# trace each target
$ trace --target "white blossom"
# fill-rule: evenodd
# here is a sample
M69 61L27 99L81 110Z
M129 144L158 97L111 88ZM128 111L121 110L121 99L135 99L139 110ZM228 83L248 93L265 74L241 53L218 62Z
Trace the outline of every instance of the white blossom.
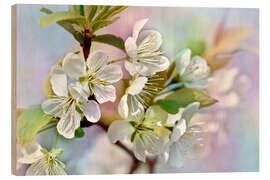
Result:
M27 146L22 148L21 151L22 156L17 161L23 164L31 164L29 168L27 169L26 174L27 175L31 176L44 175L66 175L66 173L64 169L65 165L60 161L56 158L64 151L61 149L53 149L49 152L45 149L40 146L36 141L34 141L29 145Z
M189 88L203 89L207 88L208 82L208 78L210 74L210 69L208 65L206 60L199 56L195 56L191 58L191 50L189 49L184 49L177 55L176 60L176 70L180 77L181 82L183 82L184 86L188 87Z
M174 115L170 115L168 118L170 125L173 121L175 123L175 127L174 125L169 141L166 143L165 147L164 152L162 155L163 160L173 167L181 167L187 159L192 158L193 158L198 155L197 154L203 145L201 142L202 138L202 134L201 127L197 124L193 124L190 122L193 115L198 111L200 104L201 103L195 102L193 103L188 105L184 110L185 111L178 111L181 113ZM179 119L176 121L174 120Z
M98 50L99 51L92 52L89 56L86 61L77 54L70 53L64 57L63 64L63 69L68 76L72 78L81 82L82 86L89 95L94 95L96 99L99 103L104 103L109 101L114 102L116 98L116 92L115 88L112 84L118 81L122 78L122 71L120 66L115 64L109 64L109 59L107 55L102 51Z
M53 95L42 103L42 108L44 113L52 115L56 118L60 118L59 123L58 121L57 128L58 132L66 138L73 138L75 130L80 126L80 122L82 118L82 114L86 117L88 121L93 122L97 122L101 117L99 106L97 102L93 100L88 100L88 94L79 82L69 84L67 87L67 77L61 66L56 65L52 67L51 74L50 72L51 77L50 81L55 95Z
M167 117L167 113L162 113L158 107L159 106L152 106L146 110L145 114L144 111L140 111L135 115L129 115L127 119L123 120L119 120L113 121L108 130L108 135L111 142L114 143L118 141L122 141L127 140L132 143L132 149L134 153L135 157L141 161L145 162L146 158L146 153L151 153L149 154L155 155L160 154L163 148L164 143L163 139L156 131L156 129L160 128L163 121L165 121Z
M130 84L125 93L122 97L118 106L118 111L121 117L123 118L127 118L128 114L135 115L139 112L144 110L148 108L149 106L148 102L150 102L162 89L159 85L158 81L163 80L161 76L155 75L147 77L141 76L137 74L135 74L132 78L129 83Z
M126 69L130 72L131 75L138 73L143 76L147 76L155 74L157 72L163 71L168 68L169 64L169 60L164 56L162 54L159 50L162 43L162 39L161 35L158 31L152 30L145 30L141 32L141 30L148 20L149 19L143 19L136 22L133 28L132 36L127 38L125 42L125 48L127 53L130 58L130 62L126 60L125 65Z

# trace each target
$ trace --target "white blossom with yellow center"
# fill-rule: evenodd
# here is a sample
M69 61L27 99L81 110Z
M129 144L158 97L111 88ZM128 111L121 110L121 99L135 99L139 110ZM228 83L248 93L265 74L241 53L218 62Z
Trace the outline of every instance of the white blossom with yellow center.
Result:
M199 56L195 56L191 58L191 50L189 49L184 49L177 55L176 60L176 70L180 76L181 82L183 82L184 86L190 88L203 89L207 88L208 84L208 78L210 74L210 69L205 59L204 59Z
M108 136L111 142L114 143L118 141L129 141L132 145L132 149L136 158L141 161L145 162L146 158L146 153L149 153L153 155L161 154L163 148L164 142L163 138L155 131L161 127L163 122L167 120L167 113L163 111L157 106L152 106L146 110L145 114L144 111L140 111L135 115L128 114L130 115L124 120L119 120L113 121L108 130Z
M124 63L126 68L133 76L136 72L143 76L147 76L155 74L157 72L163 71L168 68L169 64L169 60L164 56L162 56L162 52L159 50L162 43L162 39L161 35L158 31L152 30L145 30L141 32L141 30L148 20L149 19L143 19L136 22L133 28L133 32L132 36L127 38L125 42L125 48L127 53L131 60Z
M118 81L122 78L122 73L121 66L114 64L110 64L108 56L102 51L98 50L99 51L92 52L89 56L86 61L77 54L70 53L64 58L63 63L63 68L66 74L70 77L76 80L80 81L80 82L85 90L89 95L94 95L96 99L99 103L104 103L109 101L114 102L116 98L116 92L115 88L112 84Z
M193 116L199 109L201 103L195 102L190 104L182 111L179 110L179 113L174 115L169 115L167 122L169 121L175 125L172 130L169 141L165 144L164 152L162 155L162 159L171 166L176 167L182 167L184 163L187 159L197 157L198 153L202 148L203 144L202 143L202 137L203 133L199 124L194 124L190 123Z
M56 65L53 66L50 74L51 76L50 82L55 95L50 96L50 98L46 100L42 103L42 108L45 114L49 114L55 117L60 119L57 125L58 132L66 138L73 138L76 129L80 126L80 122L84 114L88 121L93 122L97 122L100 118L101 115L99 106L97 102L93 100L88 100L88 94L82 86L78 82L67 85L67 77L61 66Z

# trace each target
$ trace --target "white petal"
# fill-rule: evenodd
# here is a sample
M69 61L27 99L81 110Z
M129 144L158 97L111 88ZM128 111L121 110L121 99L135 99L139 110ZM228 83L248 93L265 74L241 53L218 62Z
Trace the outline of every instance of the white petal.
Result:
M127 97L128 109L129 111L127 120L132 121L140 121L144 116L144 108L142 104L134 97L136 96L128 95Z
M179 108L179 109L177 114L168 114L168 119L167 117L166 125L170 126L174 126L176 122L176 121L180 120L183 112L183 108Z
M176 125L173 129L173 130L170 141L173 142L178 141L181 137L186 132L187 128L186 122L185 119L182 119L178 121Z
M128 94L135 95L139 94L145 86L145 83L146 85L148 79L145 77L137 77L127 89Z
M114 102L116 98L116 91L114 86L110 85L105 85L97 83L96 82L93 86L93 90L96 100L101 104L109 101Z
M146 23L147 23L148 19L149 18L145 18L145 19L138 20L135 24L133 28L133 35L132 35L135 40L136 41L138 37L139 33Z
M70 139L74 137L75 130L80 126L81 116L75 109L75 108L74 104L69 111L61 118L57 125L57 129L59 133L60 134L64 136L66 138Z
M133 147L133 151L136 158L141 161L144 162L146 161L145 151L146 147L145 147L141 138L137 135L134 140Z
M185 161L185 159L184 155L181 151L180 148L182 147L179 145L180 144L176 142L174 143L170 146L169 157L168 162L171 166L176 167L182 167Z
M128 121L122 120L117 120L112 122L108 130L108 136L111 142L114 143L118 141L120 141L124 139L130 138L130 136L133 130L133 128L129 123Z
M189 65L191 57L191 50L189 49L184 49L180 51L176 56L176 71L181 75L183 74L187 66Z
M32 164L27 170L25 175L28 176L41 176L48 175L47 170L47 168L45 158L43 158L39 160Z
M135 75L137 72L135 65L136 64L131 63L127 61L125 61L125 67L127 71L128 71L131 76Z
M198 109L199 111L200 104L199 102L195 102L190 104L185 108L184 112L183 110L182 119L185 119L187 124L189 124L190 121L194 114L197 113Z
M51 70L50 74L51 78L50 77L50 82L52 86L52 88L55 94L59 96L66 96L68 95L67 84L67 77L61 66L55 65L54 65Z
M65 102L65 100L56 98L52 98L45 100L41 105L42 109L44 113L54 115L58 115L56 114L60 115L59 113L62 109L63 106Z
M43 157L43 153L39 150L41 150L41 146L37 142L33 140L28 146L23 147L19 147L20 153L20 157L18 158L18 162L25 164L31 164L35 162Z
M111 65L106 65L103 70L98 72L96 75L96 77L97 79L105 81L107 83L114 83L118 81L122 78L122 70L120 65L114 64L109 64Z
M128 107L127 98L128 95L126 94L124 95L123 95L118 105L118 112L121 117L125 119L128 117L128 113L129 111Z
M187 81L187 82L200 80L208 77L210 73L210 69L205 59L202 58L198 56L196 56L192 58L189 65L186 68L182 76L184 82Z
M155 155L161 153L161 152L163 149L163 139L159 136L156 134L152 132L147 132L142 135L142 137L146 151L150 153Z
M159 49L161 46L162 42L162 38L161 34L157 31L153 30L145 30L140 33L137 42L138 46L137 50L139 51L137 52L153 52L159 50Z
M69 91L72 97L78 100L84 99L87 100L90 94L89 89L88 87L83 87L83 84L82 84L78 82L74 83L69 84Z
M91 53L90 54L87 59L87 64L90 72L95 73L101 68L104 68L107 64L109 60L109 58L106 53L100 50L96 50L98 51L95 51Z
M78 54L70 53L66 55L63 61L63 65L62 65L65 72L68 76L72 78L77 80L80 77L82 77L86 75L86 65L84 59L79 56Z
M130 37L125 41L125 49L129 57L131 57L133 61L137 60L137 49L136 40L135 42L134 38Z
M49 175L67 175L67 174L63 168L58 164L52 164L52 167L50 169Z
M148 58L142 58L140 64L143 66L136 66L137 70L138 73L144 76L149 76L155 74L156 72L160 72L166 70L169 66L169 61L166 57L162 56L157 56L146 59Z
M207 88L208 86L208 76L207 78L199 79L194 81L190 81L184 82L185 87L189 88L193 88L202 90Z
M83 112L89 122L91 122L95 123L95 122L99 121L101 114L99 106L97 102L93 100L89 100L91 101L84 101L82 105L81 104L80 108Z

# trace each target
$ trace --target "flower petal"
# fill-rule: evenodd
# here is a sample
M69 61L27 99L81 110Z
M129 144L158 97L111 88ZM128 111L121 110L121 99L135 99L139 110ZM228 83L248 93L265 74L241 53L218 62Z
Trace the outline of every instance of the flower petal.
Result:
M127 120L128 119L130 121L140 121L144 116L144 108L142 104L137 100L135 96L129 95L127 97L128 109L129 111Z
M78 54L70 53L66 55L63 61L63 66L62 64L65 73L70 77L77 80L80 77L82 77L86 75L86 65L84 59L79 56Z
M43 112L47 114L54 115L58 115L56 114L60 115L59 114L62 110L62 106L64 105L65 101L66 100L55 98L52 98L45 100L41 105Z
M43 157L43 153L40 151L42 147L34 140L27 146L23 147L19 147L21 157L19 155L18 162L25 164L31 164L35 162Z
M99 83L95 83L93 86L93 91L96 98L99 103L101 104L109 101L114 102L116 98L116 91L114 86L110 85L104 85Z
M128 94L135 95L139 94L145 86L145 83L146 85L148 79L145 77L136 77L136 78L132 83L127 89Z
M181 137L182 136L183 136L187 129L187 125L185 119L180 119L177 123L175 127L173 129L170 140L171 142L175 142L179 140Z
M160 72L166 70L169 66L169 59L168 61L167 57L161 56L154 56L156 57L148 58L142 58L140 62L140 64L143 66L136 66L137 70L138 73L144 76L149 76L155 74L156 72Z
M125 41L125 49L129 57L131 57L133 61L136 61L137 59L137 49L136 40L135 42L134 38L130 37Z
M178 142L173 143L170 147L169 156L168 162L171 166L176 167L182 167L185 161L185 157L182 151L181 152L181 147Z
M189 65L186 68L182 76L184 82L187 81L187 82L191 81L195 81L206 78L208 77L210 73L210 69L205 59L202 58L198 56L196 56L192 58Z
M187 66L189 65L191 56L191 50L187 48L188 49L184 49L179 52L176 56L176 70L180 75L184 75L183 74Z
M136 69L135 65L136 67L136 65L127 61L125 61L125 65L124 63L126 69L129 73L132 77L133 76L137 73Z
M183 112L182 117L180 118L185 119L185 120L188 125L193 115L199 110L200 104L199 102L195 102L190 104L185 108L185 110Z
M90 94L89 88L88 87L84 87L82 86L86 84L82 84L78 82L75 83L73 83L69 84L69 91L71 95L71 96L77 100L81 100L83 99L87 100ZM86 83L88 82L83 82Z
M139 33L146 23L147 23L148 19L149 18L145 18L145 19L138 20L135 24L133 28L133 34L132 35L135 41L135 43L138 37Z
M163 149L163 139L155 133L151 132L147 132L142 135L142 140L143 140L146 151L154 155L160 154Z
M90 122L97 123L95 122L99 121L101 114L99 106L97 102L93 100L89 100L91 101L84 101L82 105L81 104L80 108L83 112L88 121Z
M141 161L144 162L146 161L145 151L146 147L145 147L142 139L137 135L134 140L133 147L133 151L136 158Z
M153 30L147 30L143 31L139 34L137 42L138 46L137 51L140 52L153 52L159 50L159 49L161 46L162 42L162 38L161 34L157 31Z
M75 107L76 106L72 105L70 111L69 111L62 117L61 118L57 125L57 129L59 133L60 134L64 136L66 138L70 139L74 137L75 130L80 126L81 116L75 109Z
M110 65L106 65L102 71L100 71L96 74L96 78L105 82L106 83L114 83L118 81L122 78L122 70L120 65L114 64L108 64Z
M206 89L208 86L208 78L202 78L204 79L195 80L197 81L184 82L185 87L190 88L201 89L199 90Z
M67 83L67 77L61 66L55 65L54 65L51 70L50 74L51 78L50 77L50 82L52 86L52 88L55 94L59 96L68 96Z
M128 121L122 120L117 120L112 122L108 130L108 136L111 142L114 143L118 141L125 140L123 139L129 138L133 130L133 128L129 123Z
M27 170L25 175L28 176L35 176L48 175L47 170L45 158L43 158L39 160L32 164Z
M95 73L102 68L104 68L106 64L107 65L109 58L106 53L100 50L99 50L92 52L87 59L87 62L86 62L88 66L89 70L89 72Z
M118 112L121 117L125 119L128 117L129 107L128 109L127 97L128 95L126 94L124 95L123 95L118 105Z

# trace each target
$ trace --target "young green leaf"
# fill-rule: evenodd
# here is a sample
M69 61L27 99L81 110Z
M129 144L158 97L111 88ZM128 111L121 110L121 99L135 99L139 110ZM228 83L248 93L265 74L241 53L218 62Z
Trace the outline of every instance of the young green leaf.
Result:
M181 107L185 107L189 104L195 102L200 102L200 107L206 107L211 105L217 102L217 100L209 96L203 92L199 90L190 88L183 88L179 90L178 90L171 94L167 96L164 100L160 100L159 103L164 104L168 103L168 100L172 100L177 102L180 108Z
M111 45L124 51L125 49L124 42L121 38L111 34L102 34L104 35L99 35L94 38L93 41L93 42L97 42L104 43L110 45Z
M40 128L44 126L48 123L50 122L51 118L50 116L45 114L42 110L40 105L35 105L21 113L19 117L17 119L16 134L17 142L22 145L28 145L33 139L36 134L40 129Z
M158 105L164 110L169 113L172 114L177 114L179 110L180 105L179 104L177 101L171 100L159 100L155 103Z
M97 21L92 25L92 29L91 29L92 31L91 32L93 33L98 30L111 24L117 21L120 17L117 17L111 20L101 20Z
M112 8L108 11L107 12L107 13L103 15L102 19L107 19L119 13L128 7L126 6L116 6Z
M80 5L70 5L69 8L69 12L80 15L81 14L80 10L81 11Z
M77 19L75 20L85 21L84 17L75 13L68 12L64 11L60 12L58 12L52 13L48 15L40 17L39 20L39 24L43 27L45 27L54 23L65 20L72 20Z
M84 38L82 34L82 33L79 32L75 30L73 25L76 24L77 24L79 27L78 22L77 22L73 20L63 20L65 21L60 21L56 23L58 24L64 28L66 30L71 33L74 37L79 43L83 43ZM45 13L47 14L51 14L54 12L52 11L51 10L46 8L42 8L40 11Z

